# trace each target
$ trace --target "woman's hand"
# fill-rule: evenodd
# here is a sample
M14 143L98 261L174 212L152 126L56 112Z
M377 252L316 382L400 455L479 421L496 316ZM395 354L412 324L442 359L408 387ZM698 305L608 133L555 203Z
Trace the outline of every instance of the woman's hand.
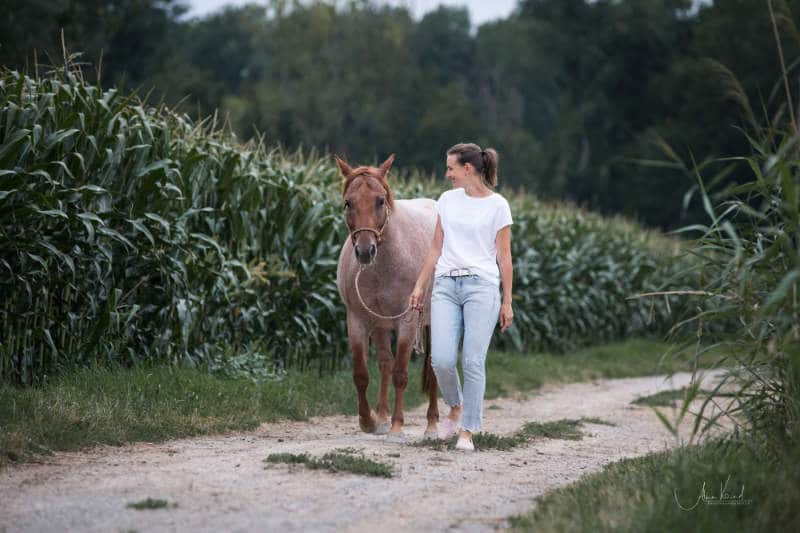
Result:
M422 310L423 293L423 289L416 284L410 296L409 304L412 309Z
M505 332L511 325L514 316L511 304L510 302L503 302L500 312L499 317L499 321L501 332Z

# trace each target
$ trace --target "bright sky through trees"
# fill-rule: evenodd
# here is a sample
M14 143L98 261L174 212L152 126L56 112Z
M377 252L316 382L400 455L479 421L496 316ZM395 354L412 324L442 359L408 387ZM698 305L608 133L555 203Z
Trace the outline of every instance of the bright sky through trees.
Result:
M466 5L470 12L470 17L473 24L479 25L491 20L508 16L516 5L518 0L493 0L489 1L483 0L380 0L393 5L406 5L417 19L441 5L455 6ZM202 16L219 9L225 5L239 5L251 2L259 3L257 0L185 0L190 7L190 16Z

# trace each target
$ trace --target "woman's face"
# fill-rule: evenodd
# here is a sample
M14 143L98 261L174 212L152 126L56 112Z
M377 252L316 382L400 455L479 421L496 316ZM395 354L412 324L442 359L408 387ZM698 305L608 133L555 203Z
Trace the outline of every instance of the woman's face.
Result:
M445 177L450 180L454 188L463 188L469 181L471 177L470 175L471 165L463 165L459 163L457 155L450 154L452 155L447 155L446 164L446 172Z

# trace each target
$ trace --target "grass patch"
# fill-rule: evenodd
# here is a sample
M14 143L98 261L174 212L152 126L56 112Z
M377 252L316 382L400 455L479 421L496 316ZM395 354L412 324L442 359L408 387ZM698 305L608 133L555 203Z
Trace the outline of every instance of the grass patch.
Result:
M271 463L300 464L307 464L311 458L308 454L277 453L275 454L270 454L265 460L266 462Z
M357 456L350 454L331 452L325 454L319 461L314 462L320 468L324 468L333 472L348 472L376 477L380 477L389 478L393 477L393 469L391 465L366 458L362 456Z
M170 507L170 504L166 500L160 499L147 498L147 499L137 502L128 504L127 507L132 508L138 510L147 510L160 509ZM172 504L172 507L177 507L177 504Z
M315 458L306 454L296 454L286 453L270 454L264 461L268 463L302 464L311 469L323 469L333 472L348 472L368 476L389 478L393 477L393 469L391 465L371 460L361 455L356 455L350 448L343 451L337 451L326 453L320 458Z
M684 388L661 391L652 395L640 397L632 401L631 404L650 406L658 406L669 407L674 406L677 400L683 400L686 396L688 388L686 387L682 387ZM697 397L710 395L712 391L704 389L699 389L697 392Z
M322 376L315 372L289 371L282 380L256 382L252 380L220 377L200 369L174 366L155 366L129 369L85 369L64 374L46 385L26 388L0 383L0 464L27 460L51 450L75 450L99 444L116 445L139 441L155 442L204 434L253 429L261 423L285 419L304 420L310 417L338 414L355 415L358 408L350 370ZM535 354L515 355L493 352L488 355L487 398L533 390L548 382L570 382L603 377L624 377L691 368L689 363L670 360L659 363L659 357L667 348L666 344L645 340L632 340L564 355ZM408 409L428 401L419 390L420 358L415 358L409 370L410 381L405 400ZM371 382L368 391L373 406L377 398L379 374L374 356L370 361Z
M480 432L473 435L473 442L476 451L497 450L509 450L525 444L528 440L518 434L514 434L509 436L498 435L490 433ZM450 439L446 440L428 438L412 443L411 446L420 447L441 451L450 450L454 450L459 437L455 436Z
M800 499L800 450L796 449L781 458L772 457L750 445L713 440L699 446L686 447L609 464L602 470L564 487L550 492L538 499L535 509L528 513L510 518L511 526L518 531L576 531L580 532L629 531L701 532L712 531L800 531L800 510L796 504ZM720 498L721 485L727 496L725 500Z
M486 432L481 432L473 435L473 444L477 450L509 450L524 444L526 439L517 434L509 436L498 435ZM455 446L456 438L452 445Z
M525 424L519 433L529 438L534 438L538 437L554 439L571 440L581 440L584 434L579 430L580 420L570 419L563 419L561 420L541 423L537 422L529 422Z
M476 451L499 450L510 450L526 443L527 439L517 434L507 436L484 432L480 432L473 435L473 442ZM455 436L448 440L434 439L424 439L410 444L416 447L422 447L440 451L449 450L454 450L459 437Z
M597 418L582 418L580 419L564 419L556 421L542 423L532 422L525 424L522 429L511 435L498 435L484 432L480 432L473 435L473 443L477 451L496 450L506 451L526 444L534 438L543 438L573 440L580 440L584 434L577 428L583 423L593 423L613 426L613 423ZM441 451L446 450L454 450L458 437L455 436L448 440L432 439L424 439L412 444L412 446L423 447Z
M489 399L511 395L515 392L535 390L546 383L564 383L586 381L597 379L634 377L692 370L694 363L685 357L662 357L669 348L669 344L647 339L630 339L625 341L587 348L567 354L534 353L524 356L502 353L491 353L487 358L487 382L485 398ZM698 361L700 367L708 367L721 356L720 350L709 350Z
M45 454L51 450L75 450L98 444L120 445L138 441L156 442L204 434L254 429L261 423L286 419L305 420L312 416L357 413L355 391L349 371L321 377L317 373L291 372L282 380L257 383L246 379L222 378L192 367L157 366L150 368L118 369L86 369L64 375L46 386L22 388L0 383L0 464L30 459L36 454ZM412 384L409 394L410 405L421 403L423 397ZM369 392L377 394L376 386Z

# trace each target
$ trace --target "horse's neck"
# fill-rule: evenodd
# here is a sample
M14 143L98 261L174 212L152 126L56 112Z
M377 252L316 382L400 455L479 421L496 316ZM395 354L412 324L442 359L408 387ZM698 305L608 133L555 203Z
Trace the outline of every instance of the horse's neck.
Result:
M408 230L406 220L407 214L403 207L395 204L395 208L391 215L389 222L386 226L382 243L382 247L384 247L384 251L389 252L394 255L406 252L408 236Z

